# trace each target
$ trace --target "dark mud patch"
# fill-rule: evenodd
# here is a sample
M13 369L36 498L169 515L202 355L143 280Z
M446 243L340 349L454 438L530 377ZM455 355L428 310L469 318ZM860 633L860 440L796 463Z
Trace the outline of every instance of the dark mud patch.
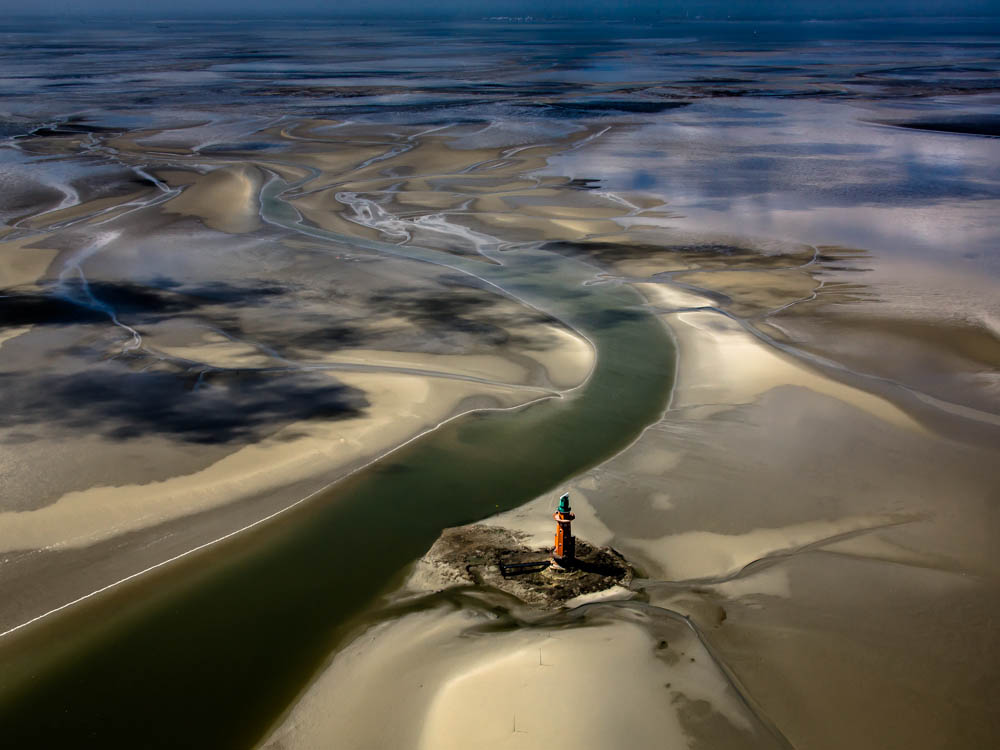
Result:
M418 565L418 577L442 588L458 585L478 585L499 589L516 597L530 606L541 608L558 608L573 598L606 590L616 586L628 586L635 574L634 569L622 555L610 547L596 547L581 539L576 540L577 561L573 567L560 568L550 564L551 548L531 548L525 545L520 533L506 529L478 524L446 529Z

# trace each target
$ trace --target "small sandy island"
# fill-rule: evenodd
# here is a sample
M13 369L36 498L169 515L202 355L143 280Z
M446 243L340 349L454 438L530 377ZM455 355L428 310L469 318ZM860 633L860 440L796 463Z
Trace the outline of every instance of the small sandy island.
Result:
M447 529L417 565L410 579L410 588L437 590L459 585L478 585L499 589L515 596L532 607L550 608L581 603L581 598L614 591L621 592L632 581L634 570L620 553L609 547L596 547L581 539L576 540L577 557L574 566L564 568L551 564L551 548L526 547L526 535L509 529L479 524Z

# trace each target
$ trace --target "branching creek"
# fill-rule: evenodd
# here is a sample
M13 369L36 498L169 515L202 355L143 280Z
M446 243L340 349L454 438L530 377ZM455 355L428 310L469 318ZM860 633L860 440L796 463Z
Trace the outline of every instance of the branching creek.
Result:
M10 746L27 747L44 724L50 745L132 748L140 735L145 747L184 747L196 736L205 748L247 748L260 739L330 653L374 616L370 609L447 527L467 523L526 502L623 449L662 414L668 403L674 376L674 348L669 333L632 288L618 284L586 284L599 273L593 266L527 245L503 251L482 247L494 265L417 247L346 238L305 224L281 196L297 186L272 177L261 192L261 216L268 222L316 238L344 241L472 274L505 293L558 318L592 342L599 356L588 382L559 398L550 398L509 411L475 412L447 422L271 521L102 593L3 639L5 671L0 688L0 722Z

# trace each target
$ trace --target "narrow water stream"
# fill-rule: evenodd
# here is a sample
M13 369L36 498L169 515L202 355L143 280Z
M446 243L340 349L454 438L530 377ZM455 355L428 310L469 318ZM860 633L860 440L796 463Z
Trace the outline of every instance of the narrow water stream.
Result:
M526 502L624 448L665 409L673 381L674 349L667 332L630 287L606 284L584 285L596 275L594 267L530 247L501 254L502 267L424 249L354 240L303 225L279 195L290 186L274 179L262 192L262 215L270 222L292 230L472 272L502 290L564 321L591 341L598 352L597 366L586 384L567 395L514 410L474 413L453 421L340 482L310 501L270 522L106 593L4 639L0 646L0 720L5 744L11 747L177 748L181 747L246 748L256 742L378 595L433 543L443 528L473 521Z

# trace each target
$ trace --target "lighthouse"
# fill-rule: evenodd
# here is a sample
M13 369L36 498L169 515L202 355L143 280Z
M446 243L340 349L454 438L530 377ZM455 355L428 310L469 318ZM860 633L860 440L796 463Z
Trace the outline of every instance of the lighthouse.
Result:
M571 532L571 523L576 517L571 511L568 493L561 496L557 510L553 516L557 523L553 560L558 566L567 567L572 566L575 559L575 540Z

